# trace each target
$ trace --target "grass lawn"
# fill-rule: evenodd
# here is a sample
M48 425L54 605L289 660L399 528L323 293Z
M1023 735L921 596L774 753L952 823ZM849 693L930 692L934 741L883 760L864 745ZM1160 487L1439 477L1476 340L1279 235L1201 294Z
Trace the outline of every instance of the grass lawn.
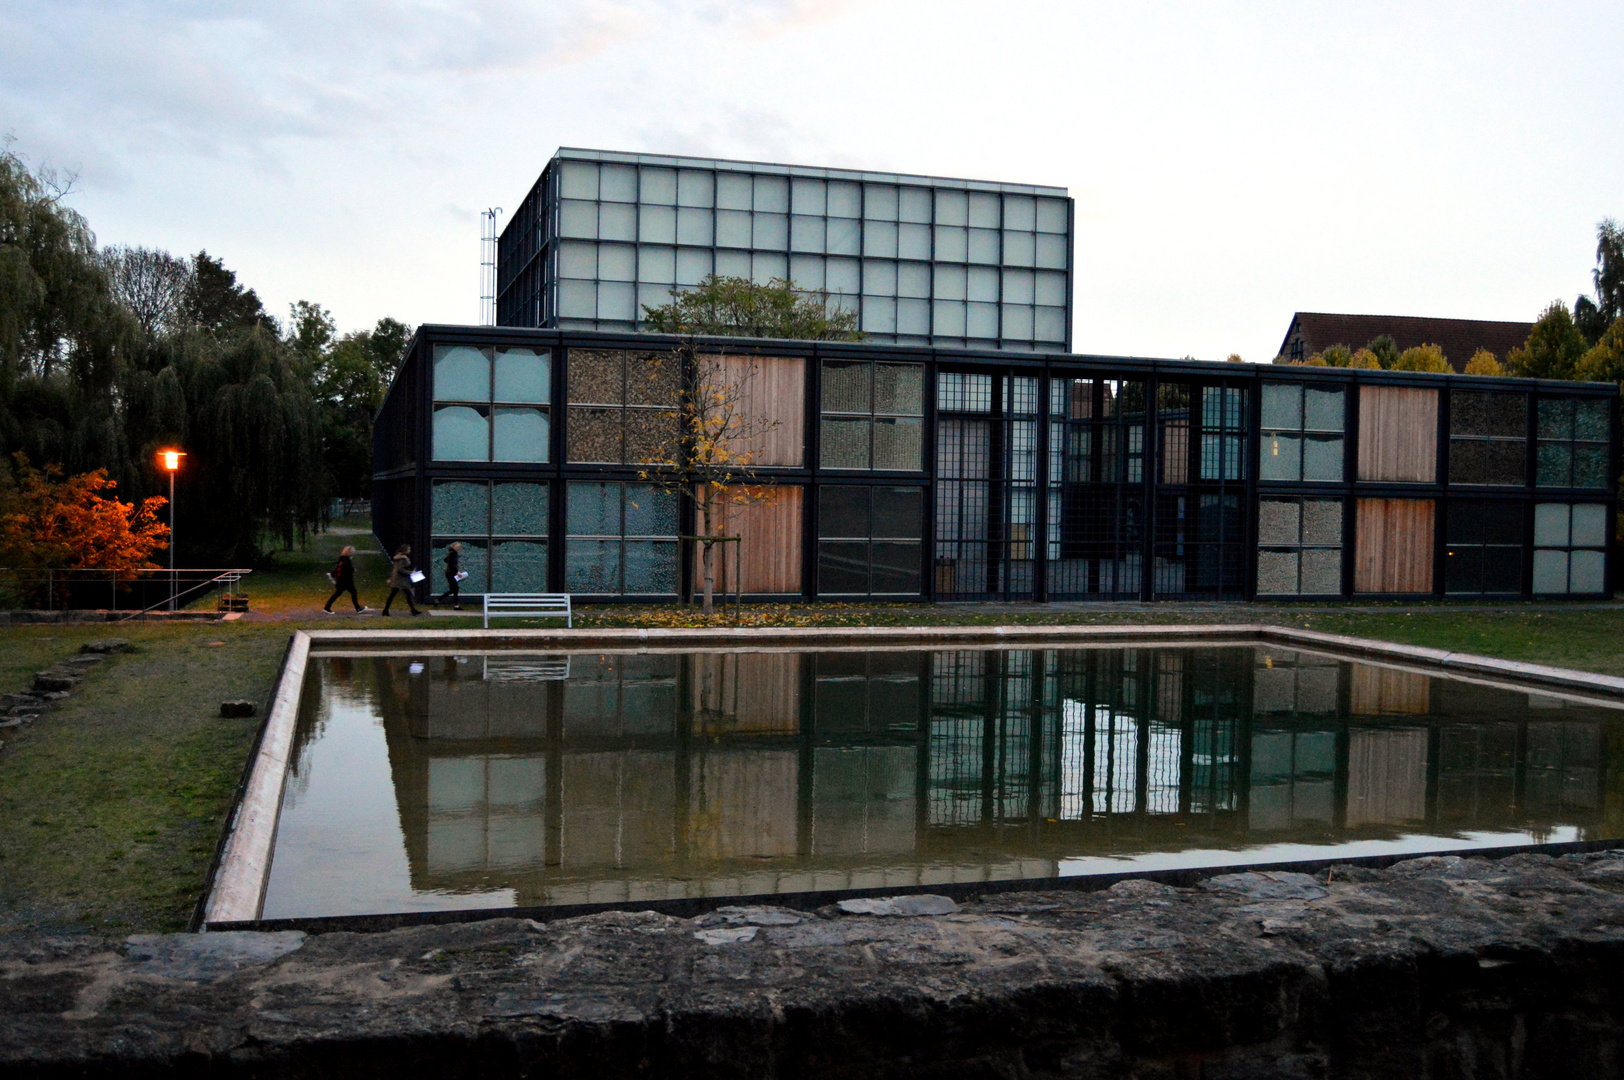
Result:
M76 652L82 642L115 635L131 639L138 652L113 658L93 669L70 698L32 725L0 734L0 931L28 928L121 932L183 928L198 896L258 722L219 720L218 703L226 698L253 698L263 714L288 636L295 627L369 628L478 626L478 615L407 620L323 616L318 609L330 590L323 575L344 543L355 544L362 601L380 607L386 568L362 521L350 520L313 539L307 550L279 554L274 568L248 579L253 613L232 623L0 626L0 693L24 688L35 671ZM746 606L745 625L1079 624L1267 622L1624 675L1624 610L1609 607L1551 608L1408 605L1363 608L1265 605L1175 604L1064 610L1016 605L936 605L795 604ZM702 625L697 608L616 606L581 608L578 627Z

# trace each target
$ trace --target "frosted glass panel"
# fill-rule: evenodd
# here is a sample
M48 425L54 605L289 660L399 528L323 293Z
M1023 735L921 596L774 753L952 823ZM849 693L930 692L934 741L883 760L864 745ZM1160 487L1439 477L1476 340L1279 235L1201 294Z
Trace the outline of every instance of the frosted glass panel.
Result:
M1030 231L1035 229L1035 202L1033 198L1022 196L1006 196L1004 202L1004 229L1009 230L1017 230Z
M1261 440L1260 478L1265 480L1296 481L1300 479L1301 461L1300 436L1294 433L1274 433L1264 435Z
M598 195L598 167L595 163L576 161L561 161L560 166L560 196L566 199L596 199Z
M934 296L940 300L966 300L967 277L965 269L961 267L937 265L934 272L935 285Z
M1066 280L1064 274L1049 272L1038 272L1035 276L1035 300L1038 305L1064 306L1066 302Z
M758 212L753 215L752 244L755 248L777 249L782 250L788 246L788 216L783 214Z
M866 296L863 301L862 318L861 326L865 332L877 334L891 334L896 332L896 303L894 299L870 296Z
M890 222L867 222L864 226L864 254L879 257L895 257L897 253L897 226Z
M1571 511L1571 544L1576 547L1604 547L1606 543L1606 508L1599 504L1575 504Z
M857 259L845 258L829 258L826 264L826 287L831 291L856 295L859 290L859 265Z
M962 337L965 333L965 305L961 302L937 300L933 304L932 333L937 336L954 337Z
M522 348L503 348L496 351L495 362L495 400L503 402L545 404L550 401L550 357L548 353Z
M1006 230L1003 235L1004 262L1009 265L1020 266L1035 266L1035 239L1033 234L1021 232L1010 232Z
M637 207L632 204L603 204L600 208L599 233L600 239L631 242L636 240L637 218Z
M868 295L894 296L896 292L897 279L896 274L896 264L887 260L865 259L863 263L863 294Z
M847 255L857 255L860 251L860 223L855 219L832 218L827 222L826 239L826 249L830 254Z
M960 262L967 260L967 230L959 226L947 226L937 225L935 231L935 259Z
M465 346L435 346L434 396L437 400L487 401L490 396L490 362L483 350Z
M1543 503L1535 506L1535 533L1534 542L1536 546L1555 546L1566 547L1569 543L1570 507L1566 504Z
M968 195L968 222L969 226L995 229L1000 226L1000 216L999 197L995 194L983 192L975 192Z
M448 461L458 460L475 461L489 460L488 423L483 410L465 406L446 406L435 408L433 422L433 456L435 460Z
M897 334L920 336L928 336L930 321L930 309L928 300L916 299L899 299L897 303Z
M599 251L599 277L605 280L620 281L630 281L635 280L636 250L632 245L618 244L604 244Z
M1033 323L1033 310L1030 306L1010 304L1004 304L1003 309L1003 338L1015 340L1028 340L1032 339Z
M1605 559L1602 551L1577 550L1570 553L1569 563L1570 583L1570 591L1576 593L1599 593L1603 591L1605 579Z
M779 254L771 254L756 252L751 256L751 278L755 283L764 285L775 279L784 279L788 277L787 256Z
M685 207L709 208L713 205L714 193L713 174L708 171L685 169L678 172L678 204Z
M905 224L899 225L898 252L900 258L928 260L931 256L931 231L929 225Z
M1063 270L1067 264L1065 238L1061 236L1038 234L1036 238L1036 266Z
M754 181L754 210L783 214L788 212L789 192L788 177L755 176Z
M713 241L713 220L712 211L708 209L685 207L678 210L677 239L679 243L685 244L709 246Z
M637 202L637 169L628 165L606 164L601 166L600 181L600 198L607 202L632 203Z
M861 194L859 185L852 182L830 181L827 187L827 213L832 217L856 219L860 215Z
M620 484L583 482L567 484L566 529L569 535L619 536L621 532L620 511Z
M493 433L494 437L493 460L511 462L546 462L549 458L549 439L550 427L547 414L542 410L531 408L496 408Z
M675 249L668 247L642 246L639 251L638 270L638 280L649 283L668 284L675 280Z
M1066 229L1066 204L1060 199L1038 199L1036 203L1036 230L1042 233L1064 233Z
M696 285L706 276L711 273L711 252L703 249L678 248L676 259L676 282L680 285Z
M645 204L658 204L669 206L676 203L676 173L672 169L644 167L641 171L641 202Z
M897 267L897 291L899 296L924 298L930 296L930 277L928 264L920 263L900 263Z
M966 334L970 338L995 339L998 334L998 309L995 303L982 303L972 302L967 305Z
M565 199L560 201L560 236L568 238L596 239L597 235L597 203L585 202Z
M815 291L824 289L824 263L821 257L814 255L794 255L790 262L790 280L800 289Z
M1304 437L1303 480L1314 482L1341 482L1344 474L1343 440L1341 436L1329 436L1309 435Z
M824 249L824 218L796 214L791 219L791 235L790 244L791 250L799 252L821 253Z
M1568 552L1561 550L1549 550L1541 549L1534 552L1532 591L1536 593L1564 593L1568 591Z
M812 215L821 216L826 213L826 186L823 180L812 178L794 178L792 182L792 213L799 215Z
M675 211L672 207L644 205L639 207L639 239L645 242L662 243L675 243Z
M1344 392L1340 389L1326 389L1306 388L1304 402L1304 427L1309 430L1342 432L1345 428Z
M727 209L747 211L752 210L752 178L745 174L722 172L716 176L716 204L719 209Z
M931 193L929 189L916 187L901 187L899 191L898 216L900 221L906 222L927 223L931 222Z
M528 483L498 483L494 486L492 530L496 535L516 535L545 536L549 533L548 520L549 493L546 484Z
M1263 429L1300 429L1302 425L1302 388L1298 385L1279 383L1264 383L1262 389L1261 412L1260 424Z
M751 273L750 253L744 251L724 251L716 252L715 261L715 274L720 277L750 278Z
M1039 306L1035 311L1034 330L1034 338L1041 341L1054 342L1063 342L1065 338L1065 312L1063 308Z
M603 320L615 320L630 321L636 318L634 288L630 283L610 282L600 282L598 289L598 319Z
M937 190L936 195L936 213L935 220L938 225L951 225L962 226L968 223L968 203L967 192L953 190Z
M558 245L558 270L560 276L589 279L597 277L597 249L594 244L564 241Z
M999 299L998 290L998 271L991 268L970 267L967 273L967 298L973 301L995 302Z
M592 281L561 280L559 284L559 313L561 317L588 319L594 318L596 309L596 287Z
M1002 298L1005 303L1028 304L1035 302L1035 279L1032 271L1016 270L1003 270L1003 294Z
M898 202L897 189L892 185L866 184L864 188L864 215L867 219L879 221L896 221L898 214Z
M999 244L997 230L970 228L968 232L968 261L972 263L985 264L997 264L999 260Z
M751 239L751 229L750 214L746 212L718 210L716 221L716 245L726 247L749 248Z

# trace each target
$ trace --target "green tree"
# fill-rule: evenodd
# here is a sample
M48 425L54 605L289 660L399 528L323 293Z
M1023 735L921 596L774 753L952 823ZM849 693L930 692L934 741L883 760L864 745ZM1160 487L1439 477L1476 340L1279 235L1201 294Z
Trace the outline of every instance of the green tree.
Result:
M654 332L698 336L736 336L806 340L861 340L855 312L829 309L830 294L798 292L788 280L774 279L764 286L744 278L709 275L692 291L671 290L671 303L643 309L646 328Z
M284 339L288 346L304 365L307 372L315 373L320 369L337 336L337 328L330 312L314 302L301 300L290 305L290 316Z
M1498 360L1493 353L1485 349L1479 348L1468 361L1463 370L1463 374L1481 376L1504 376L1506 372L1505 368Z
M410 327L392 318L383 318L369 331L356 331L343 335L325 353L315 375L315 390L323 412L322 434L323 458L336 496L354 499L371 495L373 420L399 367L412 331Z
M1576 372L1578 378L1590 381L1618 382L1624 389L1624 317L1617 318L1595 345L1579 361Z
M1573 379L1578 362L1587 350L1585 339L1575 325L1568 307L1559 300L1549 305L1536 322L1525 345L1514 349L1508 355L1504 366L1515 376L1551 379Z
M1403 351L1392 366L1392 370L1423 372L1450 373L1452 369L1445 358L1441 348L1433 344L1423 344Z
M1392 369L1399 359L1401 353L1395 341L1390 335L1381 334L1366 344L1365 348L1373 354L1380 368L1385 369Z
M236 274L203 250L192 257L193 271L192 291L187 306L189 317L194 324L206 332L216 336L224 336L236 331L261 328L276 332L275 320L265 311L255 290L238 285Z

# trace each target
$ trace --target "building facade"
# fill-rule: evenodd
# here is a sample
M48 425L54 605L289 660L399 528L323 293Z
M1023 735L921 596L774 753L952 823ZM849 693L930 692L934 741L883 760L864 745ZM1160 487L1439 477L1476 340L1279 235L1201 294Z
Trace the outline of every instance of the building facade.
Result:
M980 348L1066 350L1071 346L1072 201L1064 188L567 148L558 150L503 231L497 246L497 323L501 326L635 331L645 308L670 303L672 290L696 285L708 274L756 280L787 279L803 290L829 293L831 306L854 313L870 341Z
M1618 388L1614 385L1374 371L939 349L864 343L705 339L698 348L729 368L772 435L750 449L770 489L726 524L741 539L728 581L755 599L1099 600L1612 595L1618 453ZM422 326L379 415L375 433L374 531L385 546L412 543L437 592L443 548L461 540L465 592L567 591L584 600L672 599L693 588L691 503L641 477L649 424L670 410L675 340L645 333Z

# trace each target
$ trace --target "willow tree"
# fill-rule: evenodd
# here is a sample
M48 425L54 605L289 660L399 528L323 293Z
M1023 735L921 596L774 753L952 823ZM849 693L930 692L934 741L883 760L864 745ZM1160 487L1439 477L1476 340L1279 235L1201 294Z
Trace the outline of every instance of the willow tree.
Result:
M641 442L649 449L638 462L640 478L674 491L694 505L705 616L713 615L716 578L715 548L729 540L724 531L730 510L770 500L770 480L758 474L756 466L760 443L779 423L750 411L751 385L760 372L759 361L718 352L701 353L691 340L647 361L646 376L654 385L669 386L671 365L680 371L679 387L669 409L651 410Z

